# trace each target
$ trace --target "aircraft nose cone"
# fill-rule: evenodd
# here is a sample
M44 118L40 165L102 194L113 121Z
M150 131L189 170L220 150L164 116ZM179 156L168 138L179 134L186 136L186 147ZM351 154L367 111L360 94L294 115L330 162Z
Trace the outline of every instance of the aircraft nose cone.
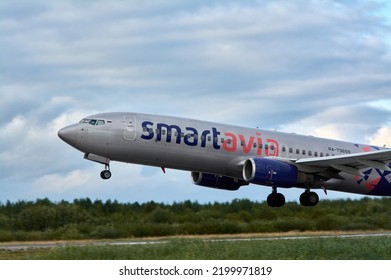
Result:
M58 131L58 135L64 142L69 143L70 143L76 140L77 134L76 130L72 127L70 126L63 128Z

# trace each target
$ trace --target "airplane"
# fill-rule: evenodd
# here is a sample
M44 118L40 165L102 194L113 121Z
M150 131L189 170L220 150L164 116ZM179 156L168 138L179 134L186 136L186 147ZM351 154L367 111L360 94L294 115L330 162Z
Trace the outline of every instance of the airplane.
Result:
M137 113L115 112L98 114L83 118L79 123L68 126L59 130L58 135L61 139L84 154L85 159L105 165L100 177L106 180L111 177L110 162L115 161L159 167L166 173L166 168L190 171L193 183L200 186L232 191L237 191L240 187L253 184L271 187L271 193L267 198L267 204L272 207L282 207L285 203L285 196L277 190L294 187L305 189L298 199L303 206L316 206L320 200L318 194L311 190L318 189L323 190L327 196L328 190L375 196L391 196L391 149L370 145L360 144L289 133L236 126L184 118Z

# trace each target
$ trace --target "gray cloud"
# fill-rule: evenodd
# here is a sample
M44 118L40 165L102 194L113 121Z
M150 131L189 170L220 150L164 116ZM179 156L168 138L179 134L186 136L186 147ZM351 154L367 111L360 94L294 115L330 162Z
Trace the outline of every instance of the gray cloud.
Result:
M55 195L55 181L62 182L63 186L71 183L83 189L109 196L99 189L103 183L94 179L99 166L91 168L91 163L83 161L78 151L72 151L57 138L56 131L61 127L76 121L88 114L106 111L134 111L173 115L211 120L255 127L275 128L360 142L387 138L391 121L390 102L391 76L390 29L382 3L367 1L219 1L199 1L192 3L185 1L172 0L168 1L57 1L53 2L41 1L3 1L0 5L0 61L0 140L2 144L0 155L2 181L0 186L8 185L9 197L17 198L17 191L38 188L37 192L24 192L26 197ZM130 184L135 189L139 183L151 187L165 185L159 174L125 165L137 180ZM65 186L57 197L87 194ZM127 191L121 187L126 183L118 179L112 183L119 194ZM144 179L145 174L151 174L151 183ZM185 196L193 190L192 186L183 191ZM189 180L186 176L173 174L182 180ZM145 188L140 190L145 197L149 195ZM37 187L42 184L50 187Z

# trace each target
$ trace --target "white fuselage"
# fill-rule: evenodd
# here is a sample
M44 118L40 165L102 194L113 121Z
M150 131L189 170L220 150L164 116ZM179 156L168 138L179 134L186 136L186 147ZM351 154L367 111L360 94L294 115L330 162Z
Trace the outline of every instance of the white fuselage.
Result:
M59 132L59 136L69 144L86 154L86 158L105 163L110 161L117 161L211 174L233 178L239 180L245 180L243 173L243 165L247 159L267 158L295 165L296 161L306 158L313 160L345 157L366 152L378 151L382 149L373 146L279 132L228 125L204 121L173 117L131 113L107 113L88 117L80 123L65 128ZM299 173L304 174L306 183L300 182L291 186L307 188L309 180L312 188L322 188L353 193L383 195L391 195L390 172L379 170L370 166L360 169L360 174L364 174L363 179L351 172L348 165L336 171L330 167L314 166L310 164L302 165L296 164ZM389 185L382 187L382 193L373 192L376 188L375 183Z

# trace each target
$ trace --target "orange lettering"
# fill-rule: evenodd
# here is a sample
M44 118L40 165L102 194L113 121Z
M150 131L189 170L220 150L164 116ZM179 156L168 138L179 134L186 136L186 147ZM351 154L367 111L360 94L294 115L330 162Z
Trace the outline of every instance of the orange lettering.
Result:
M235 152L237 148L237 139L235 134L231 133L225 133L226 138L227 137L230 137L230 139L225 139L224 143L223 144L223 149L229 152Z
M242 148L245 154L246 152L246 154L250 153L252 147L254 143L254 139L256 139L252 136L251 136L248 143L246 145L246 143L245 139L243 135L239 135L239 137L241 141Z

